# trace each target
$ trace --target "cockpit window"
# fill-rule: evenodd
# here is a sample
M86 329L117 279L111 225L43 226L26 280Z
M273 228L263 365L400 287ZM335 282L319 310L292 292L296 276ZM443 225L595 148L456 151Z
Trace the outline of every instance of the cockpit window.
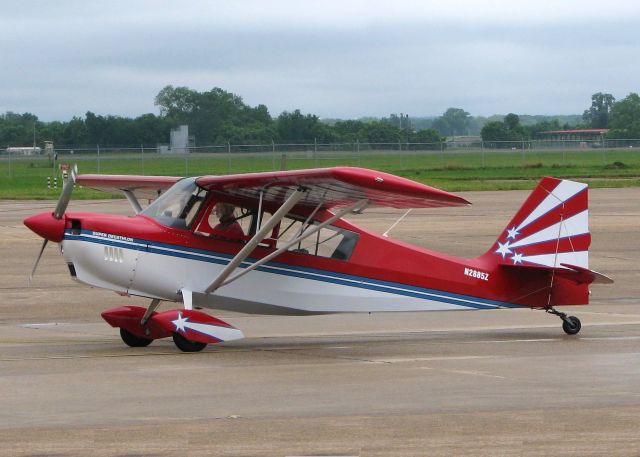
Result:
M322 228L303 240L289 246L288 250L294 252L342 260L348 260L352 253L358 240L358 235L353 232L333 226L329 225ZM277 239L277 248L289 245L291 241L299 238L300 236L313 230L320 223L317 221L312 221L305 223L301 220L290 217L286 217L281 221L279 232Z
M187 229L192 222L205 196L206 191L198 187L195 183L195 178L186 178L178 182L157 199L141 213L153 218L162 224L171 227L182 229Z

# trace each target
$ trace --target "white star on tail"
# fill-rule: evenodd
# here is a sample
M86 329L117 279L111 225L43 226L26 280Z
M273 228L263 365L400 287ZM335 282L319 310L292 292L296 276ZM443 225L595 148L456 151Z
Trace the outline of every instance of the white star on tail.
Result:
M185 327L186 329L186 324L189 318L183 318L181 313L178 314L178 319L172 321L176 328L176 332L181 331L184 333L186 332Z
M515 226L510 229L507 229L508 234L507 239L514 239L515 241L516 236L520 234Z
M514 253L514 254L511 258L512 262L513 260L514 265L522 263L524 261L522 260L523 254L521 253Z
M499 246L495 253L501 254L503 259L504 259L507 254L511 254L512 252L509 248L509 241L507 241L504 243L497 242L498 246Z

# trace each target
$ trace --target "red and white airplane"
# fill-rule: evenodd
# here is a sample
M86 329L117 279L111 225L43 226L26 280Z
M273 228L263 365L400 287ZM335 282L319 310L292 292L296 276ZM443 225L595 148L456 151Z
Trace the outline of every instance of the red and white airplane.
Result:
M149 308L125 306L104 311L103 318L114 327L119 327L123 341L130 346L146 346L156 339L172 336L177 347L188 352L203 350L206 344L243 338L242 331L197 309L207 308L262 314L303 314L492 309L525 307L544 310L561 317L566 334L577 334L582 326L578 318L555 310L555 306L588 304L590 283L610 283L611 279L588 268L588 197L586 184L544 177L489 250L478 258L466 259L434 252L364 230L342 218L369 207L424 208L469 205L465 198L389 174L361 168L340 167L334 168L186 178L157 176L71 175L54 212L47 212L28 217L23 223L45 239L32 274L48 241L58 242L73 279L122 294L151 298ZM135 211L134 217L66 211L74 183L99 190L123 192ZM156 313L160 301L181 303L179 309ZM144 210L140 199L154 199Z

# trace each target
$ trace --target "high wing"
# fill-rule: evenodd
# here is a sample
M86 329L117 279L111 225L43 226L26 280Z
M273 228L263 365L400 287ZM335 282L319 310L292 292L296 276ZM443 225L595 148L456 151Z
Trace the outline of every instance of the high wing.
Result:
M207 176L198 178L195 183L226 200L236 203L258 204L259 208L272 206L273 214L226 266L203 292L209 294L276 257L289 248L291 241L265 257L256 261L234 276L230 276L289 211L302 210L311 211L311 215L321 209L333 209L334 214L319 225L310 226L292 242L299 242L316 233L324 226L352 211L361 211L367 206L381 206L401 208L424 208L467 205L468 201L450 193L389 174L367 169L344 167L245 174L225 176ZM191 291L183 291L183 296L190 297Z
M470 205L468 201L451 193L407 179L386 173L367 169L351 167L335 167L330 168L254 173L198 177L196 183L201 187L219 195L221 199L229 199L250 206L261 200L263 204L278 207L297 189L305 188L304 196L297 203L295 208L304 208L329 209L350 204L363 200L367 200L367 206L378 206L398 208L429 208ZM138 213L141 209L137 199L154 199L178 181L182 177L164 176L112 175L83 174L77 177L76 184L107 192L123 192Z
M379 206L399 208L427 208L470 205L468 201L460 197L442 190L386 173L367 169L351 167L336 167L332 168L254 173L219 176L202 176L195 181L198 185L219 195L223 199L227 198L240 202L257 202L262 198L263 204L279 206L297 189L304 188L306 193L297 203L295 207L330 209L334 207L343 206L365 199L369 206Z

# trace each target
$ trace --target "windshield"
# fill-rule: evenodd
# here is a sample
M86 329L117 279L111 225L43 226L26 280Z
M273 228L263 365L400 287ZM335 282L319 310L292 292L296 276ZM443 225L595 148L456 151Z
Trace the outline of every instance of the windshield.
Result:
M179 181L145 209L141 214L151 217L164 225L176 228L187 229L192 221L201 203L204 199L205 191L195 184L195 178L187 178Z

